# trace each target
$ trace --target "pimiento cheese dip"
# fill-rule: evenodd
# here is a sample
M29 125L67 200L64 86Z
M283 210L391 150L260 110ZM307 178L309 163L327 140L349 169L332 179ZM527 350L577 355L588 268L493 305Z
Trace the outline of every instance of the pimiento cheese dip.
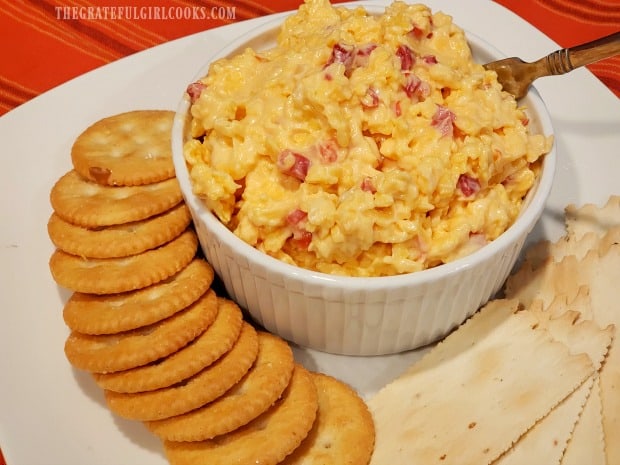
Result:
M355 276L383 276L414 272L449 262L495 239L513 223L520 211L523 198L535 182L543 155L551 149L552 138L529 133L526 113L498 84L495 73L474 62L464 33L446 13L430 11L427 6L396 1L378 16L359 9L336 8L326 0L308 0L283 23L275 46L265 51L247 50L212 63L206 76L188 87L191 104L191 137L183 148L194 191L232 232L259 250L285 262L325 273Z

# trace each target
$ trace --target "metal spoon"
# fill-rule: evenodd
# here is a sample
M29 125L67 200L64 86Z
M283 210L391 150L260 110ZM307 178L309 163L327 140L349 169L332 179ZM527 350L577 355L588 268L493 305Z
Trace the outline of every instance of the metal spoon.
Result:
M610 57L620 53L620 31L604 37L581 45L558 50L532 63L525 62L519 58L513 57L499 60L483 65L486 69L495 71L504 90L512 94L518 99L524 96L534 80L540 77L564 74L575 69Z

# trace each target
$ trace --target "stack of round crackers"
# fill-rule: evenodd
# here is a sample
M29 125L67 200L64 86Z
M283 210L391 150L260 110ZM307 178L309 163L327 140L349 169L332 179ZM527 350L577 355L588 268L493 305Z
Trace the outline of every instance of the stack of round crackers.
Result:
M231 300L216 293L212 286L215 273L207 261L198 254L198 241L176 179L170 151L170 133L174 114L169 111L134 111L101 119L78 136L72 148L73 169L57 180L49 197L54 210L48 222L48 233L56 248L49 263L53 278L61 286L74 291L63 308L63 319L71 331L65 345L65 355L74 367L91 372L97 384L104 389L108 408L122 417L141 421L162 440L168 460L173 464L228 464L232 463L291 464L368 464L374 447L374 423L365 403L349 386L327 375L310 372L295 362L291 348L283 339L258 329L244 319L241 309Z

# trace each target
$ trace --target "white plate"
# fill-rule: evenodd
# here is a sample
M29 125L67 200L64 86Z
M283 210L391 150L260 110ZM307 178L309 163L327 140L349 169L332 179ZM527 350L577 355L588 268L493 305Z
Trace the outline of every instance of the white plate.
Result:
M108 412L101 391L87 374L71 368L64 356L63 347L68 331L62 320L62 306L69 293L57 287L51 278L47 262L53 250L45 227L51 211L48 198L51 185L71 167L69 152L73 140L90 123L112 114L139 108L176 108L180 93L208 57L243 32L271 18L259 18L189 36L123 59L66 83L1 117L0 124L1 165L0 292L2 307L0 330L0 445L9 465L76 465L119 464L162 465L166 463L160 443L141 423L121 419ZM557 180L542 219L533 236L555 239L562 233L562 212L567 203L605 202L612 193L620 194L620 101L586 69L579 69L564 76L542 79L536 85L549 108L557 135L558 157ZM458 25L477 34L505 53L533 60L559 47L539 31L499 5L487 0L426 0L426 5L452 15ZM351 384L366 398L420 356L421 351L377 358L351 358L295 349L296 359L311 369L329 373Z

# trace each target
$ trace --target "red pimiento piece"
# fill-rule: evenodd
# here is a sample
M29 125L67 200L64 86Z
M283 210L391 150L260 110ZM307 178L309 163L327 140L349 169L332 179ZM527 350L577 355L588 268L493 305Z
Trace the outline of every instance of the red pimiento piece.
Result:
M396 116L398 117L402 115L402 111L400 101L396 101L394 105L394 111Z
M453 136L454 128L453 124L456 118L455 114L451 110L446 107L437 104L437 109L435 113L432 118L431 125L432 126L439 130L442 136Z
M200 96L202 92L207 86L203 83L199 81L197 81L192 83L187 86L186 91L190 98L190 102L193 104Z
M409 98L418 98L419 100L423 100L430 95L430 86L414 74L408 74L403 89Z
M476 250L486 245L488 242L484 233L471 232L469 236L469 244L472 248Z
M466 174L461 174L457 182L457 187L462 193L465 197L469 197L477 193L480 189L480 184L478 179L472 177Z
M411 36L418 40L422 39L424 36L424 30L418 27L419 26L414 26L410 32L409 33Z
M420 78L413 74L409 74L406 79L405 85L402 87L409 98L412 98L422 82Z
M293 239L299 248L307 249L312 241L312 233L308 231L302 230L304 231L294 231L293 235Z
M409 31L408 35L413 38L417 40L421 40L421 39L425 38L429 39L433 37L433 33L432 31L427 33L425 33L424 29L421 28L415 25L414 25L412 29ZM430 23L431 27L433 25L432 23L432 19L431 17Z
M362 67L368 65L370 55L373 50L377 48L377 44L368 44L363 46L359 47L355 50L352 64L352 68Z
M307 218L307 212L304 211L300 209L295 209L288 214L286 218L286 221L289 225L294 226L298 225L301 222Z
M377 189L374 185L372 178L368 177L365 177L362 181L361 186L360 186L363 191L372 193L376 193Z
M293 234L293 239L298 246L304 248L308 247L312 240L312 233L304 229L304 223L307 218L307 213L299 209L295 209L288 214L286 218L287 224L291 227Z
M424 62L425 63L430 65L439 63L438 62L436 56L432 55L427 55L422 58Z
M319 153L322 161L326 163L331 163L335 162L338 158L337 145L336 141L330 139L319 144L318 147Z
M279 154L277 161L277 165L281 172L294 177L302 181L304 181L311 163L309 159L300 154L288 149L286 149Z
M349 77L353 70L359 67L366 66L368 63L370 54L378 46L375 44L368 44L363 46L357 47L348 44L340 43L336 43L333 47L330 57L324 67L326 67L334 63L340 63L344 65L345 69L345 75Z
M415 58L414 53L407 45L400 44L396 51L396 55L400 58L401 62L401 70L406 71L411 70L415 62Z
M328 66L334 63L341 63L345 65L345 68L350 66L353 60L355 48L350 45L341 43L337 43L333 46L331 55L328 61L325 66Z

